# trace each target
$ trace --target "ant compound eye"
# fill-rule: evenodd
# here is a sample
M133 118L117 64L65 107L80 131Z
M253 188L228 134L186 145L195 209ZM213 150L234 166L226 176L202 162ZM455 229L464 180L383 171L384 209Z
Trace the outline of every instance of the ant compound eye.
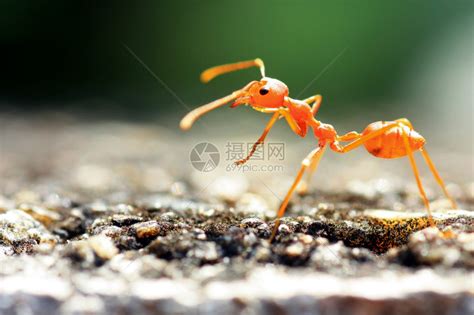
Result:
M265 88L261 88L259 91L260 96L261 95L265 95L268 94L269 90Z

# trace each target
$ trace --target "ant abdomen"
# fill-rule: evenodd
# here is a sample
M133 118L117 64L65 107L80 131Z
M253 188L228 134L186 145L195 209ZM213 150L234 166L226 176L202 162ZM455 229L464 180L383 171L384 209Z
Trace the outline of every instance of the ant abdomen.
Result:
M377 157L389 159L403 157L408 154L403 137L404 132L407 136L408 142L412 151L415 152L422 148L426 141L420 134L407 125L401 123L391 128L380 135L373 138L364 143L365 147L369 153ZM362 135L367 135L376 132L390 124L394 124L394 121L380 121L369 124L363 131Z

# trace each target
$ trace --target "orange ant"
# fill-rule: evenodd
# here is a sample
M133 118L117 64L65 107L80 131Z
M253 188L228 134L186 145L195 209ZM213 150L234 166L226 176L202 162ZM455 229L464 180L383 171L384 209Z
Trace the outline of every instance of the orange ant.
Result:
M408 156L416 181L420 195L425 205L428 215L429 225L435 227L428 199L420 179L419 172L413 155L414 151L420 151L433 175L454 209L457 208L456 203L447 190L443 181L433 163L424 146L426 141L420 134L416 132L408 119L403 118L392 121L380 121L369 124L362 133L354 131L339 136L332 125L320 122L315 117L321 104L322 95L315 95L303 100L296 100L289 97L288 87L281 81L265 76L265 67L263 61L258 59L211 67L201 74L201 79L205 84L221 74L253 67L259 67L262 77L259 81L252 81L242 88L229 95L195 109L189 113L180 121L181 130L188 130L199 117L234 100L232 108L245 104L260 112L273 114L262 134L251 148L247 157L234 163L238 165L246 163L254 153L259 145L263 143L270 130L278 119L285 118L293 132L301 137L305 137L310 126L319 142L318 146L305 157L294 181L279 208L270 242L274 238L291 197L307 169L309 179L315 170L327 146L337 153L346 153L362 145L375 157L390 159ZM341 142L351 142L343 146Z

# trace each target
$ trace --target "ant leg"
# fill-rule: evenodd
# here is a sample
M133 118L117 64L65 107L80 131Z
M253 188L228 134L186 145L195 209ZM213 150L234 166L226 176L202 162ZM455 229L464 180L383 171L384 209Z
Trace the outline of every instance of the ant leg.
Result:
M288 108L279 108L277 109L281 116L285 118L290 127L293 132L302 137L304 137L305 136L307 132L307 128L301 128L291 115L289 112ZM266 109L264 108L252 107L256 110L265 113L274 113L276 109Z
M320 107L322 100L322 96L320 95L315 95L303 100L303 102L310 104L314 102L313 107L312 105L311 111L314 117L316 115Z
M305 170L313 163L311 162L315 160L319 161L324 151L325 146L320 146L310 152L305 158L302 162L302 164L292 185L288 191L278 210L274 228L270 238L270 242L272 242L277 233L280 222L281 217L283 217L290 199L293 193L301 179L304 174Z
M425 205L428 215L428 219L430 226L435 227L436 226L433 220L432 214L430 209L430 205L422 184L419 173L418 168L415 161L412 150L410 146L408 136L403 128L404 124L402 123L398 123L402 131L402 135L405 146L407 153L416 181L419 191L421 197Z
M301 187L298 191L299 194L305 194L309 189L310 184L314 173L317 169L318 166L323 152L318 156L313 159L312 160L310 166L309 166L307 175L305 180L302 181L303 187ZM325 147L324 146L323 150L324 152Z
M352 131L338 137L337 140L340 141L346 142L347 141L352 141L361 137L362 135L359 133L355 131Z
M266 113L273 113L274 115L264 130L263 134L259 138L254 144L251 149L248 155L244 158L235 162L238 166L246 163L251 157L255 152L258 146L263 143L268 133L272 127L275 122L280 118L280 115L284 117L292 130L292 131L301 136L303 136L307 133L302 131L291 115L286 108L276 109L269 109L259 108L255 107L254 109L261 112Z
M251 157L255 152L258 146L263 143L266 137L276 121L277 121L280 116L280 114L277 110L273 115L269 122L267 124L262 134L258 139L253 145L248 155L244 158L235 162L236 165L241 165L246 163Z
M428 219L431 226L435 226L427 197L422 185L418 170L409 142L408 137L402 126L407 126L407 121L408 123L408 127L412 125L406 119L399 119L374 132L364 135L350 143L345 146L335 146L331 145L331 148L335 151L339 153L345 153L350 151L354 149L368 141L384 133L390 129L396 127L401 127L404 141L408 157L413 170L419 191L427 210L428 214Z
M420 150L426 162L437 182L443 191L445 195L450 201L453 208L453 209L457 209L457 205L454 199L449 193L446 188L445 184L443 180L439 174L437 170L428 153L424 147L423 146Z
M402 118L396 120L393 122L378 130L365 135L360 134L354 131L348 133L342 136L338 136L336 140L339 141L348 141L355 140L348 144L344 146L330 146L333 150L339 153L345 153L350 151L358 147L363 144L369 140L382 134L389 130L402 124L406 125L412 129L413 129L411 124L406 118Z
M446 186L443 180L439 174L427 151L425 147L419 148L429 168L443 192L445 196L449 199L454 210L458 207L454 199L449 193L446 188ZM412 130L414 129L413 126L409 120L405 118L404 118L397 120L399 121L407 126Z
M265 77L265 67L263 61L259 58L256 59L229 64L226 64L213 67L206 70L201 74L200 78L202 82L206 83L218 76L230 72L246 69L252 67L259 67L262 77Z
M348 139L354 138L357 139L344 146L330 146L333 150L339 153L346 153L358 147L368 141L378 136L395 127L399 126L400 122L395 121L378 130L371 133L365 135L359 134L357 136L356 132L350 132L342 137L347 136ZM339 137L338 140L342 140Z
M292 131L301 137L305 137L307 132L307 127L298 125L287 109L283 110L280 110L280 114L285 118L290 127Z
M396 120L400 122L401 122L401 123L406 125L407 126L411 129L413 130L414 129L413 126L410 121L406 118L402 118L400 119Z

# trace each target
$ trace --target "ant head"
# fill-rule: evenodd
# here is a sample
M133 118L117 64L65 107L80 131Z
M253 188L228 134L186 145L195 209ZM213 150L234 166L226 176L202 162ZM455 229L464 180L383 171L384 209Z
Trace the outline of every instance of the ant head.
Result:
M232 106L233 108L242 104L248 104L254 107L274 108L283 107L285 97L288 96L289 92L288 87L282 82L276 79L265 77L258 81L253 83L245 94L237 99Z
M206 70L201 74L201 81L206 83L218 76L227 73L252 67L259 67L262 78L260 81L253 81L249 83L244 87L236 91L229 95L199 107L190 112L181 120L180 125L181 129L186 130L190 129L195 121L205 114L215 109L223 106L234 99L235 101L231 107L235 107L244 104L248 104L253 107L268 108L275 108L282 107L285 101L285 97L289 95L288 87L282 82L276 79L269 78L265 76L265 67L263 61L259 58L255 58L257 59L222 65L213 67Z

